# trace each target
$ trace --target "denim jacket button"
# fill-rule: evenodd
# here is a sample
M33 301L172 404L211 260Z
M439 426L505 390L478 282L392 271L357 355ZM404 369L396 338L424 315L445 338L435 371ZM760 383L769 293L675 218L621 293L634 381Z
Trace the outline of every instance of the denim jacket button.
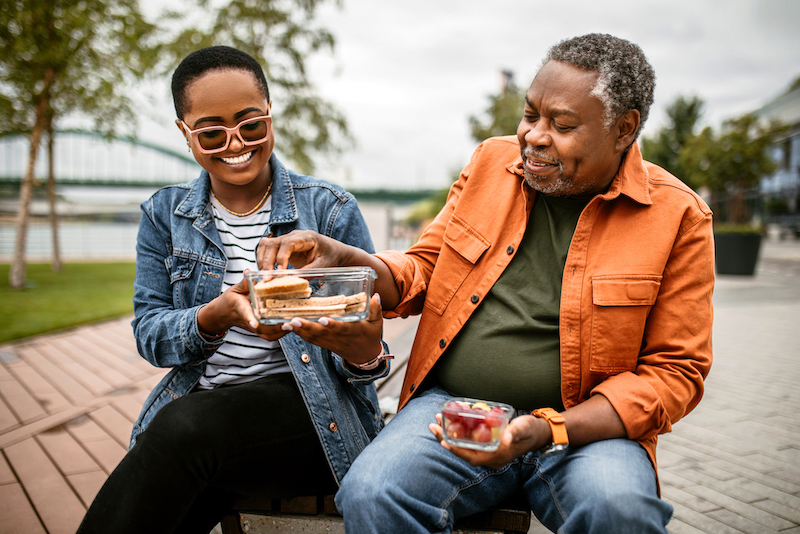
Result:
M310 362L310 357L307 353L303 353L301 356L301 361L306 364Z
M338 426L335 422L331 422L333 423L330 423L329 428L331 432L335 432L338 430Z

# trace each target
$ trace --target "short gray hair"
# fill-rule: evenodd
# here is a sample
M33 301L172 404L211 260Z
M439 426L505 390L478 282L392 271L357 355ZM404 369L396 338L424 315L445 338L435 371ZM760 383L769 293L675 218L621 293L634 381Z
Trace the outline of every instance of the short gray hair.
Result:
M638 110L640 115L640 123L636 134L637 138L648 116L650 107L654 101L655 75L654 71L640 47L628 41L606 34L593 33L564 40L551 47L543 61L542 66L551 61L557 61L600 74L591 94L601 101L605 109L604 124L607 129L617 120L630 110Z

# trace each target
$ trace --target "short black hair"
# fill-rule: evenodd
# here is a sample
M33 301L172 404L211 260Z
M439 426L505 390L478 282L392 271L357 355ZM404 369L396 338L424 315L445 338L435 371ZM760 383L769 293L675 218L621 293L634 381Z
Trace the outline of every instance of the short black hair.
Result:
M216 70L243 70L253 75L265 99L269 102L269 88L262 67L255 58L246 53L234 48L226 46L213 46L203 48L189 54L178 66L173 74L171 83L173 100L177 116L182 121L188 105L186 94L186 89L194 81L209 71Z
M640 124L636 136L640 133L648 117L650 108L654 100L655 72L641 48L635 44L623 39L606 34L594 33L564 40L553 46L545 57L542 66L549 61L560 61L588 71L596 72L600 75L592 92L603 104L605 109L605 124L607 128L616 120L629 111L635 109L640 113Z

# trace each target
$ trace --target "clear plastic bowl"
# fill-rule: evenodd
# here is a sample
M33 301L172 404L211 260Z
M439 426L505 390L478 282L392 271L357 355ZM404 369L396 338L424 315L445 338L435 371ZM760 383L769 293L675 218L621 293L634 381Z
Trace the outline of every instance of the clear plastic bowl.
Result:
M377 276L371 267L336 267L335 268L307 269L265 270L247 273L251 304L255 315L260 323L273 325L287 322L297 317L317 322L322 316L349 322L363 320L369 316L369 299L372 294L373 282Z
M507 404L463 397L456 397L447 400L441 404L442 421L444 441L449 444L460 447L486 451L493 451L498 448L500 441L500 436L514 413L513 407Z

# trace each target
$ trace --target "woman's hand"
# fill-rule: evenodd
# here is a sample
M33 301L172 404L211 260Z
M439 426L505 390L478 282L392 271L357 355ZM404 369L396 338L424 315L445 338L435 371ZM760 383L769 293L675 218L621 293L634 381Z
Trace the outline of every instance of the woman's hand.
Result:
M531 451L538 450L550 442L552 435L548 423L542 419L529 415L517 417L511 420L502 433L499 447L494 451L481 451L453 446L443 441L442 416L440 412L436 415L437 423L430 423L429 429L445 448L474 466L486 466L497 469L502 467L511 461Z
M354 364L361 364L372 360L381 353L382 319L380 297L376 292L369 301L369 316L364 320L356 322L346 322L324 317L315 322L294 317L290 322L282 325L285 332L294 332L304 340L338 354L348 362Z
M265 237L261 239L257 247L257 263L260 269L271 270L275 268L284 269L289 265L298 268L334 267L349 264L346 259L353 255L355 248L310 230L295 230L285 235L276 237Z
M265 339L275 341L286 335L287 331L281 329L280 325L263 325L258 322L253 312L249 294L248 280L245 278L230 288L201 308L198 313L198 325L205 334L214 335L225 332L232 327L236 326L248 331L253 332ZM245 274L250 271L245 270Z

